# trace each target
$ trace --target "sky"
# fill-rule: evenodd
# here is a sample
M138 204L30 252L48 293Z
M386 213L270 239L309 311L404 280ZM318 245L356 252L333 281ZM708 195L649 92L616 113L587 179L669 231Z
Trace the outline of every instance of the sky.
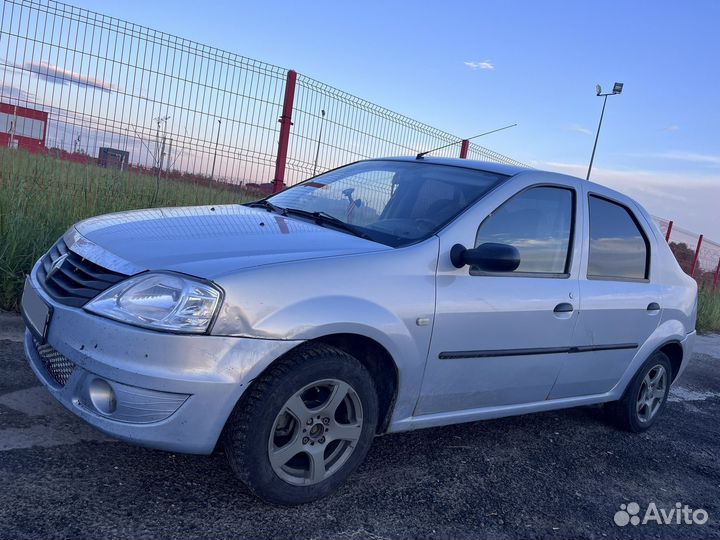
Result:
M591 178L637 198L652 214L674 220L676 226L702 233L720 243L720 40L716 29L720 16L720 2L713 0L687 2L649 1L620 2L526 1L409 2L266 1L260 2L161 0L72 0L73 4L294 70L443 130L465 137L517 122L517 127L476 140L480 144L535 167L585 177L603 100L595 95L596 83L609 91L616 80L626 84L621 95L609 97Z

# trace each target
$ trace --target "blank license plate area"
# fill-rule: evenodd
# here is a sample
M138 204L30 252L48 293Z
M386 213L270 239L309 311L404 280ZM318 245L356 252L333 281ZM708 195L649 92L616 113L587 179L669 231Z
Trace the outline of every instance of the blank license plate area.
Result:
M21 303L21 308L24 319L30 329L35 335L43 340L46 338L51 311L50 306L44 302L32 285L29 279L26 279Z

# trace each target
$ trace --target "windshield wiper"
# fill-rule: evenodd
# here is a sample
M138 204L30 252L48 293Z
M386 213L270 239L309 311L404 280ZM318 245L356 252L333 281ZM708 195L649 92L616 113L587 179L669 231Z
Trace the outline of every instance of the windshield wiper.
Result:
M282 215L286 215L286 209L278 206L272 203L265 199L257 201L255 201L243 204L244 206L256 208L263 208L271 212L277 213Z
M284 215L293 214L301 217L305 217L313 220L315 223L320 225L325 224L329 225L364 239L371 240L373 239L371 237L354 226L345 222L326 212L322 211L310 211L293 208L284 208Z

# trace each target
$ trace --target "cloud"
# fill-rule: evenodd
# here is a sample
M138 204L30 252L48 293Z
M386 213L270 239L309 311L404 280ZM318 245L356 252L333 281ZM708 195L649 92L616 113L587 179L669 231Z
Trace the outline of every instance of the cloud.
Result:
M463 64L471 70L494 70L495 68L494 64L490 60L486 60L482 62L467 61Z
M696 173L641 169L621 169L599 168L594 166L592 172L592 181L620 186L623 181L629 184L641 184L645 186L652 186L666 188L675 188L679 191L688 186L708 188L712 187L720 189L720 181L716 175ZM537 168L545 168L583 178L586 176L588 165L582 164L559 162L540 162Z
M680 126L676 125L671 125L659 130L662 132L674 132L680 130Z
M62 84L71 83L86 87L99 89L105 91L111 91L119 89L107 81L88 76L59 67L43 61L39 62L33 62L27 61L19 67L51 82L58 82Z
M563 128L567 131L578 133L589 136L592 135L592 131L588 129L577 124L568 124Z
M720 165L720 155L712 155L683 151L670 151L668 152L658 153L650 155L654 158L687 162L698 164Z

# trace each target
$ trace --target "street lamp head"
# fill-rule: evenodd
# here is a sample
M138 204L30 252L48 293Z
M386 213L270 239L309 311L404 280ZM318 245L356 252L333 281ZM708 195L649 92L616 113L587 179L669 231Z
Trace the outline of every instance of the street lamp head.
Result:
M599 83L598 85L597 83L596 88L596 93L599 97L600 96L602 92L602 88Z
M622 92L623 88L623 83L617 82L615 82L613 88L613 94L619 94Z

